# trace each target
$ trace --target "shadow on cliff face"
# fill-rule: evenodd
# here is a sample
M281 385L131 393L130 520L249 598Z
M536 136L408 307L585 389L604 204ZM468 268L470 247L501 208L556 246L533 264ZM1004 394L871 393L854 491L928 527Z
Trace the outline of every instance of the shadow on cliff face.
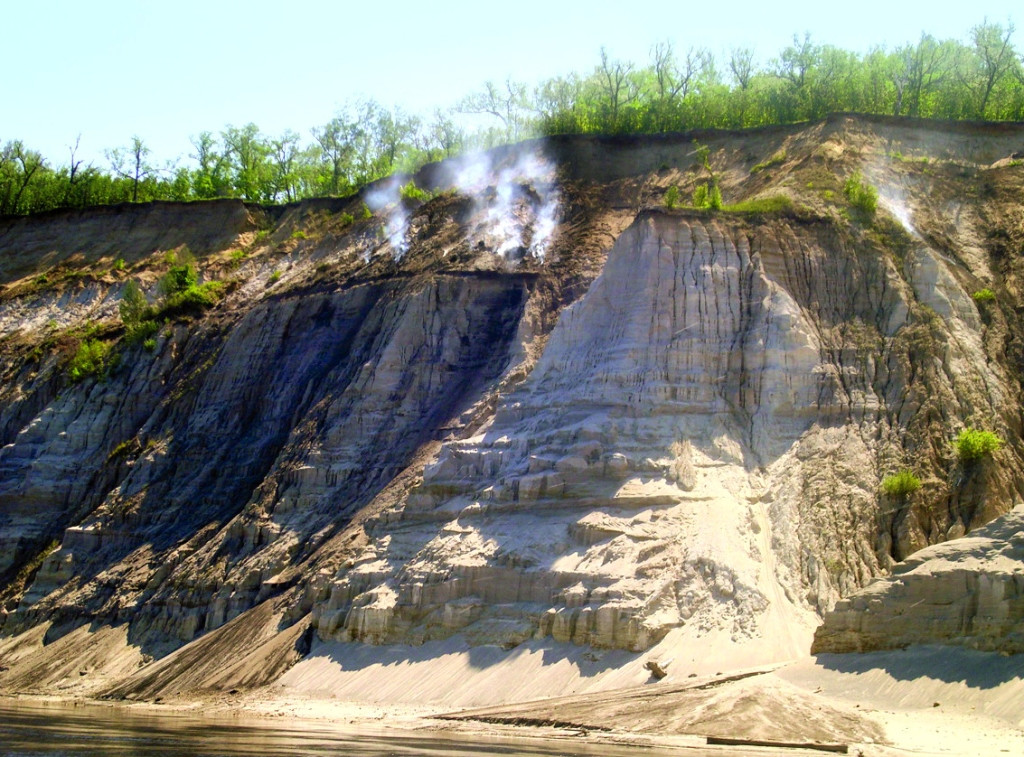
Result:
M376 646L351 642L314 642L309 654L329 661L345 672L367 671L377 667L414 665L421 662L434 661L445 656L464 656L469 666L476 670L484 670L498 666L515 664L518 658L525 656L540 655L543 666L568 665L582 678L591 678L622 667L638 659L641 655L621 650L606 650L596 653L588 648L554 642L550 639L527 641L509 650L493 644L472 645L459 635L440 641L432 641L416 646L401 644Z
M362 286L332 294L313 294L256 308L221 332L215 326L161 349L181 352L162 393L165 398L137 433L146 439L122 480L83 525L69 530L54 562L72 558L75 574L85 587L76 603L102 616L109 612L110 585L103 573L127 558L121 568L149 583L129 608L113 610L133 623L132 641L148 645L168 636L186 639L219 626L253 604L270 579L308 556L403 468L418 447L432 438L504 368L526 295L524 281L514 277L444 277L430 281ZM186 572L192 598L183 603L175 595ZM153 391L145 383L127 393ZM94 454L91 465L102 465L103 457Z

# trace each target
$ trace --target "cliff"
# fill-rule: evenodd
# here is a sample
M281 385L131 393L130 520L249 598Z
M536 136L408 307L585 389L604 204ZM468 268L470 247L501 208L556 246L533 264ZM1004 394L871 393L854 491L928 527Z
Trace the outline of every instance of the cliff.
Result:
M1010 510L1024 491L1021 458L1023 167L1024 130L1015 125L949 124L837 116L820 123L744 132L633 138L556 138L426 167L418 175L373 186L358 197L260 209L235 201L108 208L0 221L0 569L3 598L0 689L84 691L136 697L267 684L323 644L426 644L458 637L470 646L645 651L667 642L699 652L702 643L760 664L805 654L822 613L923 547L956 538ZM128 340L117 311L129 279L159 304L159 281L187 245L203 281L221 281L224 296L214 307L166 311L149 344ZM951 440L965 426L993 430L1007 442L994 456L969 466L956 459ZM720 211L664 207L672 185L686 197L714 174L728 207ZM108 350L103 370L75 381L67 367L79 345L92 339ZM880 192L876 215L850 207L843 188L856 171ZM924 485L905 499L880 493L882 477L912 467ZM398 186L412 178L427 198L402 197ZM694 139L709 149L705 166Z
M1024 651L1024 505L1018 505L1014 510L965 537L922 549L895 567L891 576L880 578L836 604L817 631L812 652L859 652L901 648L916 644L947 644L1010 655Z

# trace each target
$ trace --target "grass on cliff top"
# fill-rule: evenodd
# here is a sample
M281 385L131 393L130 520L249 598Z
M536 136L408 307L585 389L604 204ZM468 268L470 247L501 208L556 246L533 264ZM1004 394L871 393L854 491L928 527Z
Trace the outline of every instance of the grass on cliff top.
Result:
M767 197L748 200L729 205L723 205L723 212L753 214L774 213L793 213L797 209L791 199L785 195L773 195Z
M681 209L746 214L794 213L797 209L791 198L783 193L745 200L737 203L724 204L717 180L713 179L708 182L698 184L694 187L691 204L684 203L681 198L681 191L678 185L670 185L665 192L662 203L668 210Z

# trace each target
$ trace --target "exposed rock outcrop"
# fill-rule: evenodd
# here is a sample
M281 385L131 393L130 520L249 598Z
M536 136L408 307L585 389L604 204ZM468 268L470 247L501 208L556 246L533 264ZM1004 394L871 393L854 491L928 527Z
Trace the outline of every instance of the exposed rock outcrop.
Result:
M813 652L857 652L899 648L915 644L953 644L975 649L1013 654L1024 652L1024 505L1018 505L1014 510L961 538L922 549L894 567L892 575L879 579L837 603L815 635Z

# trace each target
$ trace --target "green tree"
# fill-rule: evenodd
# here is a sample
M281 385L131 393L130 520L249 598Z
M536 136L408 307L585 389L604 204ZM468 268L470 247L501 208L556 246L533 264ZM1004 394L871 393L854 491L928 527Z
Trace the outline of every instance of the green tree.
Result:
M119 305L119 313L123 323L127 326L135 325L142 320L148 308L145 296L137 282L130 278L124 287Z
M525 137L531 125L529 117L530 110L527 86L508 78L502 87L491 81L485 82L483 90L469 95L462 100L459 107L461 113L493 116L501 125L495 140L493 131L485 140L488 147L500 141L508 143L518 141Z
M131 202L138 202L140 186L145 179L153 175L156 169L149 161L150 149L138 135L132 137L131 145L125 148L117 148L107 151L107 157L115 174L129 181L132 187Z
M45 208L34 202L32 187L46 174L46 161L40 153L27 148L19 139L7 143L0 153L0 214L13 214L28 213Z
M975 70L972 77L974 81L972 88L976 105L975 117L984 119L988 111L992 95L1007 76L1018 64L1016 53L1010 41L1016 27L1010 22L1004 27L997 23L990 23L986 21L970 30L974 48Z
M195 196L200 199L210 199L216 197L230 196L234 193L230 174L230 158L219 147L216 139L210 131L204 131L190 140L194 150L190 157L198 164L191 177L191 185Z
M266 138L254 123L250 123L238 129L230 125L221 134L226 153L230 156L235 191L244 199L254 202L270 202L273 198L273 169L268 159L271 149Z
M312 134L319 147L320 163L323 169L322 194L337 195L350 188L348 176L356 149L355 144L360 135L359 125L348 118L346 114L338 114L325 125L313 129Z

